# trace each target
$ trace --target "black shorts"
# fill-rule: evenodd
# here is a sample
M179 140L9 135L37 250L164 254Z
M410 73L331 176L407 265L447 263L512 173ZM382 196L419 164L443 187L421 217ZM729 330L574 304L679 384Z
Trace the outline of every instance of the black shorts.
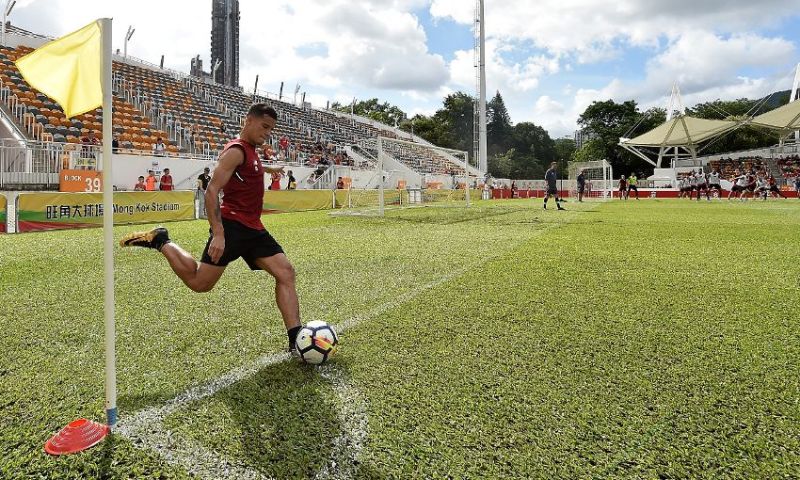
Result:
M549 195L558 195L558 189L555 187L548 187L546 191L546 194Z
M720 184L709 184L708 188L711 190L712 189L720 190L722 189Z
M238 222L223 218L222 222L225 234L225 249L219 261L215 264L209 255L208 251L212 237L210 236L202 255L201 262L217 266L226 266L231 262L241 257L245 260L251 270L261 270L254 261L259 258L270 257L284 252L282 248L272 236L265 230L257 230L249 228Z
M580 193L584 193L585 187L580 185L577 188L577 192Z
M633 190L638 192L638 189L636 185L629 185L628 187L628 191L629 191Z
M731 189L732 192L744 192L746 187L738 185L733 185Z

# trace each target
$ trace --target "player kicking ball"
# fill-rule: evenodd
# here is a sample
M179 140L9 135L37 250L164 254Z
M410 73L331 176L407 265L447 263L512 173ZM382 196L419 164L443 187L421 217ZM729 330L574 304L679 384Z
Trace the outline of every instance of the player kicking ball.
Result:
M246 261L251 270L264 270L274 277L276 302L286 327L290 351L296 355L295 340L301 328L299 304L295 283L295 271L281 247L261 223L265 173L281 172L284 167L264 168L256 149L269 137L277 122L277 112L267 104L255 104L250 107L239 138L232 140L224 148L205 194L205 199L210 227L210 235L200 262L170 240L167 229L159 227L150 231L129 233L120 240L121 247L135 246L156 249L166 258L175 274L194 292L207 292L214 288L229 263L241 257ZM219 199L220 191L225 195L221 203Z

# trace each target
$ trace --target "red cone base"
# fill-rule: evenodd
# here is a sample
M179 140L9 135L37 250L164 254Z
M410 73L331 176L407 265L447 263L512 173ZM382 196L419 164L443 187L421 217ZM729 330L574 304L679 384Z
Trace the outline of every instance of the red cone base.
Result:
M70 423L46 442L44 448L47 453L53 455L61 455L75 453L82 451L91 447L102 441L109 432L108 426L96 422L81 418Z

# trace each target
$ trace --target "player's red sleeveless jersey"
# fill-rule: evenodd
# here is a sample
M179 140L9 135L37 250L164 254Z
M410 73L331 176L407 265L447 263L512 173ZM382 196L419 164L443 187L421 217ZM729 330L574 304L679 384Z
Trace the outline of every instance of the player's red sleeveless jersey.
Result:
M223 189L223 197L220 208L221 216L226 219L236 221L250 228L258 230L264 229L261 219L264 193L264 170L254 146L241 139L235 139L224 146L223 153L231 148L239 148L243 149L245 156L244 162L238 166Z

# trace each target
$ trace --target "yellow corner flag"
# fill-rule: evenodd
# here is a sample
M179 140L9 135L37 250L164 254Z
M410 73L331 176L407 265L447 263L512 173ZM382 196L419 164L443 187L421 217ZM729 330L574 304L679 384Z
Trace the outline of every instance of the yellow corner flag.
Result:
M24 78L31 86L55 100L63 109L67 118L73 117L102 106L103 97L101 76L102 62L102 46L100 21L95 21L81 29L46 44L16 61L16 65Z

